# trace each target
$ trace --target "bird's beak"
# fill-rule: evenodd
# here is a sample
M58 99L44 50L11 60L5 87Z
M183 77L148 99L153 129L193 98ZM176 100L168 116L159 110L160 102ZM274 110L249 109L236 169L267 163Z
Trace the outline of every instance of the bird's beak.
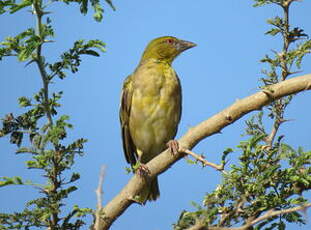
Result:
M178 44L177 45L177 49L181 52L194 47L196 46L196 44L192 42L183 40L179 40Z

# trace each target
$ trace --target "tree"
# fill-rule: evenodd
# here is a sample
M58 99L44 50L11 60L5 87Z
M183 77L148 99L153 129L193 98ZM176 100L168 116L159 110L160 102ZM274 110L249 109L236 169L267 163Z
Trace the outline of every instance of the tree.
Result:
M181 146L180 153L174 157L166 151L148 163L151 178L167 170L171 165L188 154L196 160L188 162L211 166L222 173L223 179L216 189L205 196L203 205L195 205L197 211L183 211L173 228L178 229L251 229L254 224L254 229L284 229L287 222L304 223L304 217L297 211L304 210L309 206L303 192L310 189L310 164L311 152L293 148L284 142L284 136L278 134L280 126L288 121L285 115L286 108L290 105L295 94L311 88L311 74L290 78L292 74L297 74L295 68L300 69L303 57L310 52L311 42L301 28L289 26L289 10L293 0L282 1L256 0L255 7L267 4L280 6L283 11L283 16L268 20L272 27L266 34L282 37L282 49L264 57L261 61L269 66L262 72L266 76L261 79L261 90L257 93L238 101L231 106L191 129L179 140ZM32 5L38 22L38 30L30 29L13 38L9 38L2 43L1 53L2 57L16 55L20 61L28 61L29 65L36 64L42 79L43 87L31 100L25 96L19 99L20 105L30 109L18 116L9 113L3 120L2 135L9 135L11 142L19 147L16 153L30 153L33 159L27 162L27 167L42 169L49 185L38 185L19 177L3 178L2 186L14 184L28 184L38 187L43 195L37 199L29 202L23 212L11 214L1 214L1 227L5 229L40 227L47 227L51 229L79 229L83 223L83 216L94 211L76 206L67 214L63 214L62 206L66 197L77 188L70 184L79 178L79 173L73 173L66 181L63 172L74 165L74 156L81 154L86 139L81 138L72 143L66 144L67 130L71 125L67 122L68 116L57 114L62 93L50 94L48 90L52 79L67 77L64 68L76 73L81 60L79 56L85 54L99 56L94 48L103 49L104 45L100 40L76 41L74 47L60 56L62 60L48 65L42 53L41 47L46 44L53 33L50 18L45 26L42 22L42 17L46 17L40 1L24 1L18 5L12 1L5 1L1 8L3 13L9 9L13 13L21 9ZM254 110L259 110L258 114L250 118L246 123L245 133L249 139L241 141L236 150L229 148L224 150L220 165L209 162L202 156L190 151L200 141L212 135L220 132L223 128L232 124L241 117ZM94 229L108 229L115 219L125 211L131 204L135 203L135 195L144 186L145 180L139 176L134 175L127 185L111 202L101 208L101 201L96 214ZM239 152L239 163L231 164L226 162L233 152ZM102 8L95 2L90 2L94 5L96 19L101 19ZM87 2L80 1L82 13L86 13ZM272 124L271 132L264 121L271 118ZM28 136L30 140L25 140L24 136ZM31 147L20 147L27 144ZM43 119L48 122L42 124Z
M22 212L10 214L2 213L0 217L1 229L28 229L32 227L39 227L51 229L80 229L84 224L81 218L92 210L75 206L69 213L63 214L61 210L67 196L78 188L71 184L80 178L80 173L73 172L69 179L64 176L65 171L71 169L77 155L83 156L83 150L86 139L80 138L68 144L66 143L67 129L74 127L68 122L69 116L65 115L59 115L57 110L61 105L59 101L63 95L62 91L50 93L49 88L53 80L66 78L68 72L74 73L78 71L82 55L100 56L96 49L105 53L105 44L99 40L86 41L82 40L75 41L73 47L60 56L60 60L54 63L47 62L42 50L43 46L53 40L54 32L47 10L50 2L39 0L25 0L18 2L9 0L0 3L0 12L3 14L8 12L12 14L24 8L29 8L36 19L36 28L30 28L13 37L7 37L1 44L0 55L1 59L8 56L16 56L19 61L28 63L25 65L36 64L42 81L42 88L31 98L22 96L18 100L20 106L27 108L26 112L17 116L10 113L2 120L2 128L0 132L0 136L10 135L10 144L14 144L18 147L16 154L31 154L32 159L26 162L27 168L41 170L46 180L45 185L30 181L25 181L20 177L2 177L1 186L14 185L30 185L38 189L41 194L37 199L29 201ZM94 12L94 20L102 21L103 8L98 1L90 1ZM80 5L80 12L85 15L88 10L89 0L76 2ZM77 1L65 1L66 5ZM112 2L106 1L113 9Z

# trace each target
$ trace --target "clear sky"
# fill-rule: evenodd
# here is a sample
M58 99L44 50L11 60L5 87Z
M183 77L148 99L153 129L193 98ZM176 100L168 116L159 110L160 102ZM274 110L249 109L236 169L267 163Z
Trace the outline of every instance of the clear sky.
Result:
M280 39L264 35L270 27L266 23L266 19L282 14L279 8L268 6L257 8L252 7L253 1L222 0L218 1L197 0L193 1L171 0L134 0L130 1L114 1L117 11L113 12L107 5L103 20L100 24L93 20L91 14L84 16L78 13L78 6L68 7L62 3L54 3L48 10L52 12L50 16L55 29L55 43L47 44L43 51L49 61L56 61L59 55L70 48L76 39L102 39L107 45L107 52L99 57L85 57L79 72L62 81L57 79L52 86L51 90L64 92L60 114L69 114L74 128L69 134L70 141L83 136L89 140L85 147L86 156L78 158L73 169L81 174L81 178L78 182L79 190L73 193L66 203L68 207L76 203L83 207L95 208L96 200L94 191L98 182L98 175L101 165L106 165L106 173L104 185L104 204L117 194L130 178L125 171L126 163L122 150L118 112L121 87L124 78L134 70L147 43L155 37L166 35L170 35L197 43L198 46L181 54L173 64L180 78L183 89L183 113L177 137L185 133L188 128L208 118L241 98L257 92L263 66L259 61L264 55L280 48ZM133 205L115 222L111 229L146 229L155 230L172 229L171 225L177 220L181 211L185 209L192 210L191 201L201 203L205 193L214 189L220 180L219 173L212 169L188 164L182 159L159 177L161 194L160 199L145 206ZM25 63L17 63L15 58L7 58L0 62L0 118L10 112L17 114L24 112L17 106L17 98L21 96L32 96L41 86L41 80L35 65L25 67ZM286 118L294 119L281 127L279 134L285 134L285 141L295 147L301 146L307 150L311 149L310 135L311 131L310 114L311 91L297 95L287 110ZM241 137L249 114L223 130L223 134L214 135L200 143L193 151L204 154L209 161L219 163L221 154L226 147L234 147L247 137ZM15 146L8 144L8 138L0 138L1 157L0 176L19 176L39 182L44 182L38 171L25 169L25 161L29 157L14 155ZM12 186L0 189L0 212L21 210L27 200L37 197L37 190L23 186L16 187ZM0 16L0 41L7 36L12 36L34 25L34 17L28 12L22 11L12 15L6 14ZM294 3L290 15L292 26L301 26L307 34L311 35L311 1L306 0L301 3ZM302 74L311 72L310 56L303 63ZM290 230L299 229L306 230L311 228L310 220L307 226L291 226Z

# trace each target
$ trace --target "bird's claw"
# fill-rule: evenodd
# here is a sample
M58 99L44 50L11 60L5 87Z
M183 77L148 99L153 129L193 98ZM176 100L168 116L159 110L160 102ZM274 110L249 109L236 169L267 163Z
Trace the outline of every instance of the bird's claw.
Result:
M179 153L179 144L177 140L170 140L167 144L168 147L171 153L171 154L175 155Z
M148 167L144 164L140 164L136 171L138 175L142 177L146 176L150 174L150 171Z

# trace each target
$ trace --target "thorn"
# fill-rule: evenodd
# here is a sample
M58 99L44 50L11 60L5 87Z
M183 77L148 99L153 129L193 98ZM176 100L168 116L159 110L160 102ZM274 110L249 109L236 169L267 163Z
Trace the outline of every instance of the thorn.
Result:
M34 60L32 60L28 62L25 64L25 68L26 67L32 63L36 61Z
M232 120L233 120L231 116L227 114L225 117L227 121L232 122Z
M280 122L280 124L291 121L294 121L294 119L281 119Z

